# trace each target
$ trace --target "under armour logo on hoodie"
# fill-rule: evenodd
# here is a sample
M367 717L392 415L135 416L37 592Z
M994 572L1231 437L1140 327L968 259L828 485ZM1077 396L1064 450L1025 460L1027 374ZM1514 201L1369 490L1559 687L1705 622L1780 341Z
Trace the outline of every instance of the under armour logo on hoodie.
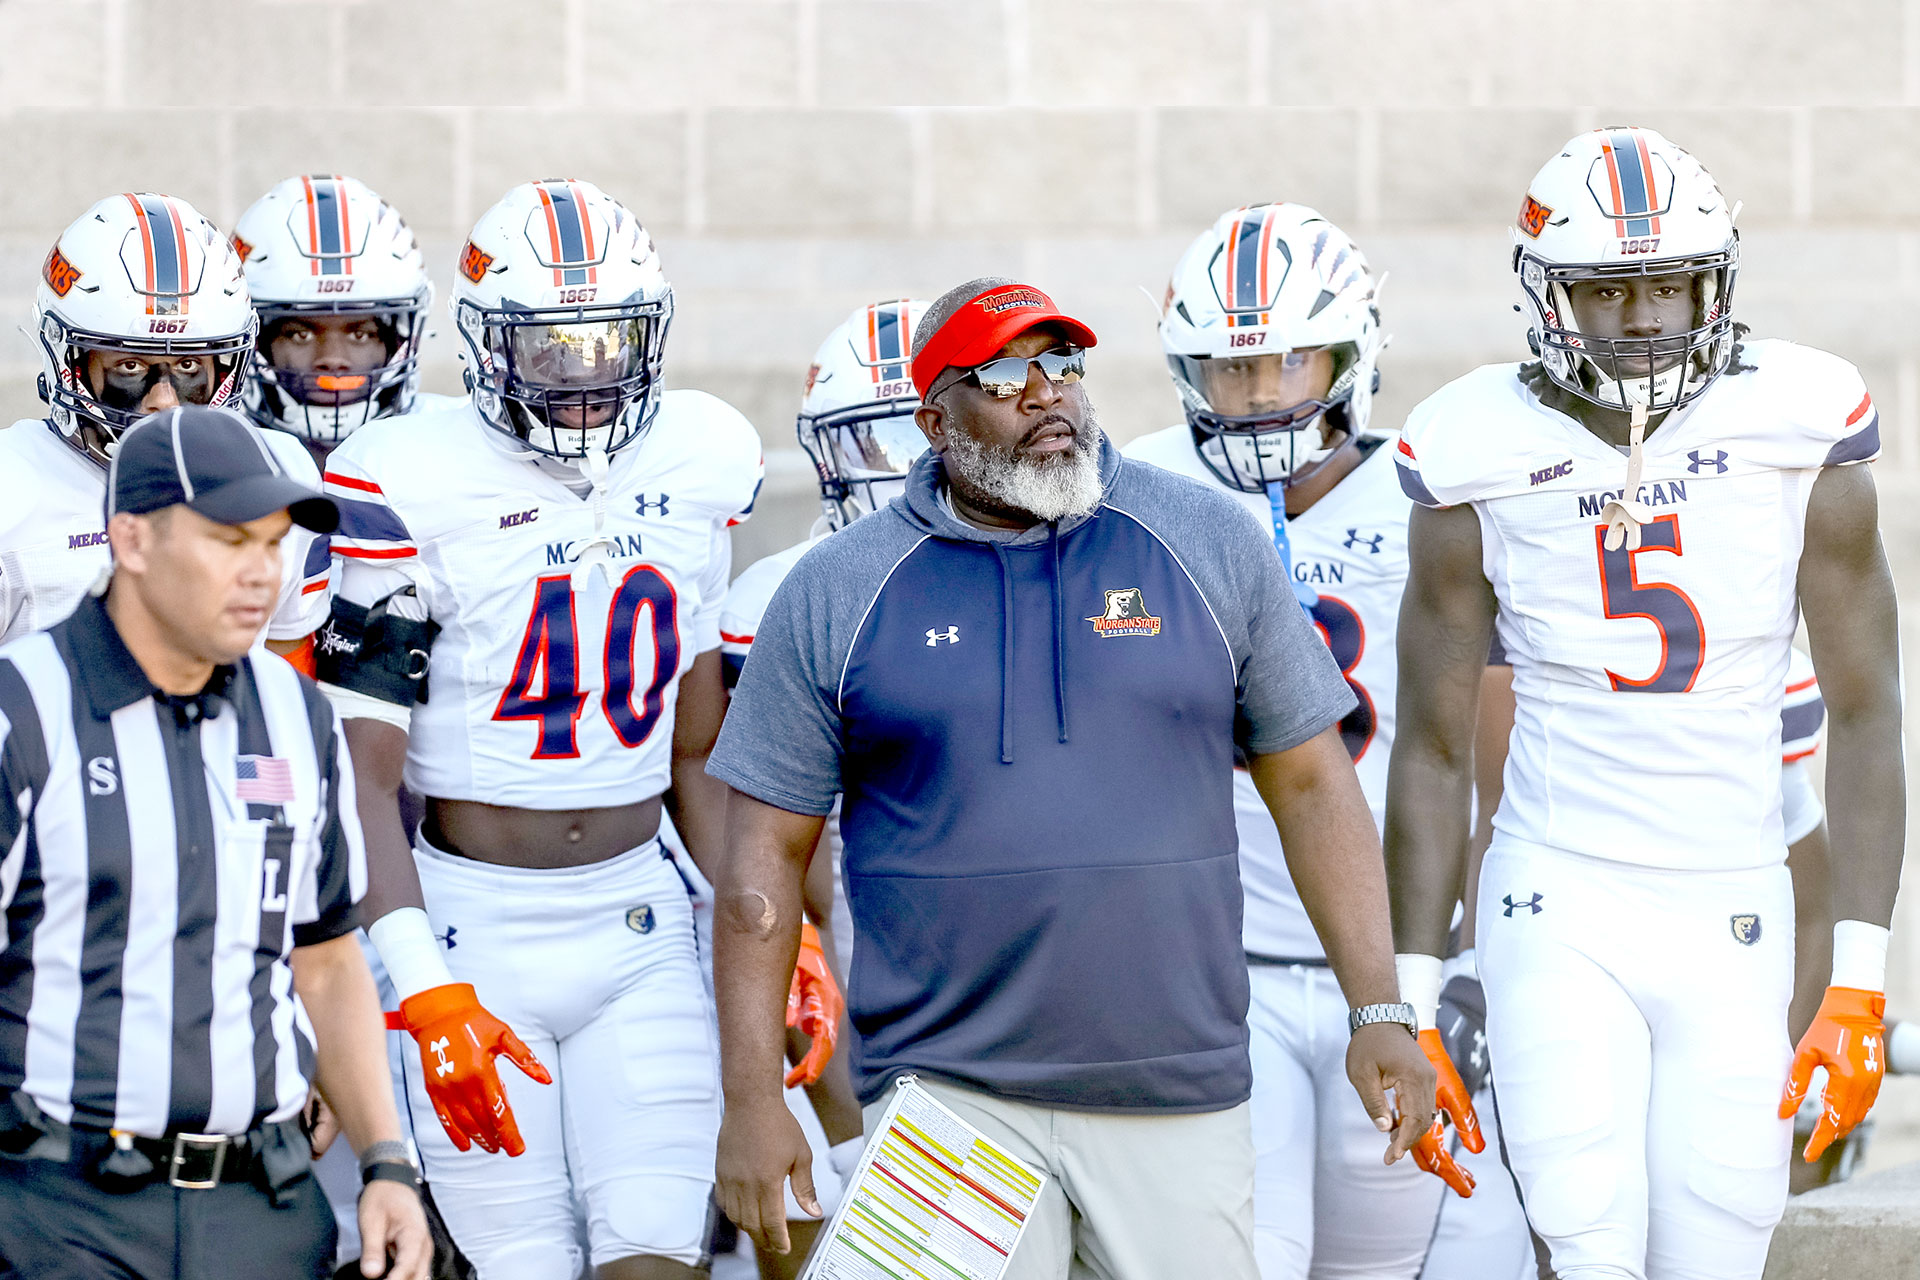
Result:
M952 644L957 643L959 637L957 625L950 625L943 631L930 628L925 632L927 647L933 647L942 642Z

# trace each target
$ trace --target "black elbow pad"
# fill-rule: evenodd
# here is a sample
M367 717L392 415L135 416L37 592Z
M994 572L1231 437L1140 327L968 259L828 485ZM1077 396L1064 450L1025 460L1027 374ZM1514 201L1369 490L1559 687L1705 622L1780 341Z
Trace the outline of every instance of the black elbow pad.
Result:
M333 601L329 618L316 636L315 663L318 680L403 707L427 702L427 674L432 644L440 628L432 619L405 617L390 608L397 597L415 598L414 587L406 587L366 608L337 597Z

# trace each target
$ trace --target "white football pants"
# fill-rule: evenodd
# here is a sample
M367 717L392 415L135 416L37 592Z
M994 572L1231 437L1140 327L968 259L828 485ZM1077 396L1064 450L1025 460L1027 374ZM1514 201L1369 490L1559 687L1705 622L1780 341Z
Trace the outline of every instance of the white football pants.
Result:
M504 1057L496 1062L527 1151L519 1157L456 1149L433 1116L417 1054L405 1054L417 1145L447 1227L483 1280L576 1280L582 1271L581 1222L594 1267L627 1256L660 1256L697 1266L704 1264L720 1111L717 1041L697 953L689 888L656 840L599 864L563 870L531 870L486 864L436 851L421 839L415 845L426 908L436 933L454 939L445 955L456 981L472 983L483 1006L510 1026L555 1078L551 1087L528 1081Z
M1438 1224L1418 1280L1538 1280L1538 1266L1528 1225L1511 1175L1501 1158L1499 1121L1491 1092L1484 1088L1472 1099L1486 1145L1483 1153L1469 1153L1453 1134L1450 1149L1454 1159L1475 1178L1476 1185L1471 1198L1462 1198L1448 1191L1442 1196Z
M1389 1167L1382 1162L1388 1138L1377 1130L1346 1075L1348 1005L1331 970L1321 967L1252 965L1249 1022L1254 1083L1250 1109L1255 1157L1254 1226L1256 1256L1262 1280L1342 1279L1410 1280L1417 1274L1431 1238L1444 1184L1405 1159Z
M1488 1004L1488 1043L1507 1152L1532 1226L1548 1243L1559 1280L1737 1280L1761 1276L1772 1231L1784 1210L1792 1123L1775 1114L1791 1057L1785 1021L1793 980L1794 906L1785 864L1728 872L1669 871L1585 857L1496 835L1481 874L1477 920L1478 965Z

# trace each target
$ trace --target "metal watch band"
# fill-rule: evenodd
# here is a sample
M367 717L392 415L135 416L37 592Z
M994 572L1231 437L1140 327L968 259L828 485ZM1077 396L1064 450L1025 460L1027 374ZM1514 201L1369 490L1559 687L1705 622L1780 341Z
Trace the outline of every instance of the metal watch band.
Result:
M372 1143L359 1154L358 1161L364 1176L368 1169L379 1164L400 1164L414 1170L414 1162L408 1143L396 1140L385 1140Z
M1412 1005L1404 1002L1363 1005L1352 1010L1349 1015L1349 1030L1351 1035L1363 1026L1379 1023L1392 1023L1403 1025L1410 1035L1418 1036L1417 1016Z

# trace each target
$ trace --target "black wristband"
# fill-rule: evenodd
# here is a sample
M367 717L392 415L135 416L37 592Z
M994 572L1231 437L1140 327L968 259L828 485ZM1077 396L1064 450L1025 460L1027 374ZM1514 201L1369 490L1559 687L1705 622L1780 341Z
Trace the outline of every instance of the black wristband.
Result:
M392 1160L381 1160L363 1167L361 1174L363 1188L376 1181L389 1181L402 1183L417 1192L421 1185L420 1176L411 1164Z

